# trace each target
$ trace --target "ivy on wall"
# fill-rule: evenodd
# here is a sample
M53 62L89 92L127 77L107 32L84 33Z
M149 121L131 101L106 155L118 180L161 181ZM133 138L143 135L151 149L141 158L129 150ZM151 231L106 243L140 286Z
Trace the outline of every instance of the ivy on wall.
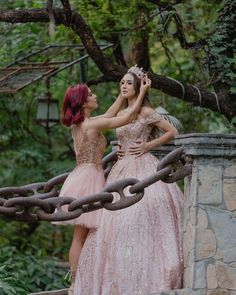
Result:
M236 0L224 0L222 7L219 11L219 16L216 29L212 36L209 39L208 45L209 51L208 60L210 69L213 76L213 82L216 86L218 82L225 83L230 89L231 94L236 95L236 60L235 56L236 40L235 28L236 28Z

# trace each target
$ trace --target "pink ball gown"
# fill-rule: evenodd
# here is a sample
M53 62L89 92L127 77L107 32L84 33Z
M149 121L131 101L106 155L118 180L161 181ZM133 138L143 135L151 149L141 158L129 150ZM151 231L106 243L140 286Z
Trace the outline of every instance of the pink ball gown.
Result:
M77 165L74 169L68 176L63 185L61 189L59 197L73 197L77 199L91 194L100 192L104 186L105 182L104 173L102 163L102 158L106 145L106 140L102 133L98 133L97 138L92 140L88 138L87 133L87 129L85 129L82 135L82 140L79 136L78 125L73 125L71 129L72 135L74 142L74 147L76 155ZM82 214L82 215L77 218L71 220L58 222L52 222L55 224L67 224L78 225L83 226L87 228L97 228L99 224L102 210L97 210L92 212ZM62 209L66 211L68 206L64 205Z
M181 288L182 278L182 217L183 195L176 183L169 184L159 181L144 189L145 193L143 199L134 205L118 211L103 210L100 224L97 231L91 230L85 242L79 261L75 286L74 295L141 295L155 293L160 291ZM129 177L134 177L141 180L155 172L159 161L149 152L137 158L129 154L129 147L134 145L134 140L142 140L147 141L153 127L152 123L162 120L161 116L155 113L147 118L140 117L133 122L117 129L117 136L125 152L125 156L114 165L107 180L108 183Z

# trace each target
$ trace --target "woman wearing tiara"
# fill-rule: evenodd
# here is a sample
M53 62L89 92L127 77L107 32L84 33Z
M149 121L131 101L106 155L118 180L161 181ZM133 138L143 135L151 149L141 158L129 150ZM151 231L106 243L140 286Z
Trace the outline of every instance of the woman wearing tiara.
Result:
M140 92L138 98L129 110L119 117L115 117L124 98L120 94L116 101L105 114L98 116L92 117L91 113L98 107L97 96L90 90L86 84L79 84L73 87L69 87L66 91L63 106L63 116L62 121L66 126L70 127L74 142L74 146L76 155L77 165L67 178L63 185L60 193L60 197L73 197L79 199L84 196L100 192L104 186L105 181L102 166L102 158L106 144L106 141L101 132L105 129L119 127L130 122L131 118L135 119L142 104L143 99L150 86L150 80L145 76L142 80L140 86ZM71 270L72 279L71 286L69 290L69 295L73 295L73 286L80 253L89 230L94 230L99 226L101 210L88 213L71 220L53 223L60 224L70 224L74 226L73 238L69 254L69 262ZM67 210L67 204L62 209Z
M145 294L181 288L182 278L182 232L181 225L183 196L177 184L169 184L159 181L145 189L145 194L141 201L130 207L117 211L103 210L99 227L97 231L90 231L88 235L81 253L75 284L75 295L130 295ZM176 129L153 110L146 97L136 119L128 124L116 129L117 135L120 146L119 159L112 169L107 180L107 185L117 180L132 177L142 180L156 171L158 161L149 151L172 140L177 133ZM123 115L135 104L139 91L140 80L144 76L143 71L135 66L130 69L121 80L120 85L121 94L127 102L127 107L117 115ZM152 138L152 133L155 128L161 129L164 133L160 137Z

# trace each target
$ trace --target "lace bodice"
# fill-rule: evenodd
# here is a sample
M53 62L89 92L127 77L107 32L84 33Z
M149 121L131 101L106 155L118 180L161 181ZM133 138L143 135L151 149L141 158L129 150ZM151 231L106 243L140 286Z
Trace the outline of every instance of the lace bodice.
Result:
M72 130L72 136L74 140L74 149L75 151L77 164L87 163L88 164L94 164L97 166L101 166L102 164L102 159L103 155L106 145L106 140L103 134L102 133L98 133L96 138L92 139L89 138L87 134L87 130L85 129L82 134L83 138L79 140L78 135L79 137L78 128L76 125ZM77 143L80 142L80 144Z
M153 128L152 124L157 122L163 119L163 117L157 113L155 111L153 114L148 117L144 118L145 117L139 116L137 119L130 123L121 127L116 129L116 131L117 137L122 149L127 154L130 147L134 145L134 140L137 140L148 141Z

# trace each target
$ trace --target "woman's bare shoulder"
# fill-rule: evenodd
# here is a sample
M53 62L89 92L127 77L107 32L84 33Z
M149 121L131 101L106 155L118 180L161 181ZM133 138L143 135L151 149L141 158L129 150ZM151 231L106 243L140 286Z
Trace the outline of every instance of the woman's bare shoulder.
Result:
M154 109L148 106L142 106L140 113L141 116L145 118L146 118L153 114L155 111Z
M78 129L79 125L81 125L81 123L76 123L78 124L72 124L70 127L71 130L75 130Z

